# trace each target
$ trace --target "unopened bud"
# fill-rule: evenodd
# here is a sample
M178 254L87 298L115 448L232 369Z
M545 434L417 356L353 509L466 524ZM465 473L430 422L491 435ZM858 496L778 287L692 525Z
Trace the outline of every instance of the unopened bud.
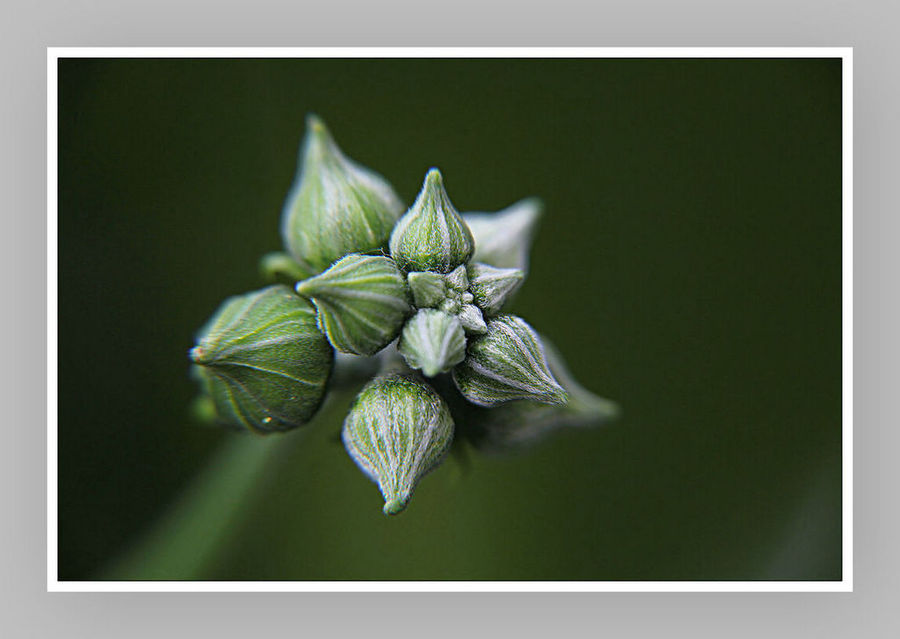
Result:
M405 508L419 480L438 465L449 450L453 436L454 424L447 404L428 384L403 375L391 375L374 379L360 393L343 424L342 439L349 454L364 473L378 484L385 501L383 510L387 514L396 515Z
M470 342L465 361L453 370L453 378L460 392L472 403L486 407L493 407L512 400L526 399L551 404L564 404L567 398L566 393L550 373L538 335L526 322L516 316L504 315L489 321L485 335Z
M307 133L303 144L301 166L285 205L282 220L282 234L286 246L294 258L313 273L321 272L338 259L350 253L365 253L377 250L386 245L392 230L403 211L403 204L387 181L376 173L348 159L338 147L322 121L314 115L307 120Z
M326 271L317 276L298 283L296 289L299 294L312 299L319 311L318 322L333 346L341 352L362 355L373 355L397 337L406 318L412 312L406 281L392 259L381 256L367 256L352 254L343 258Z
M219 421L262 433L287 430L303 424L311 419L320 405L333 364L333 351L325 336L318 330L312 306L283 285L275 285L258 291L226 300L203 330L203 334L190 354L207 393L212 398Z
M451 202L444 188L440 172L435 168L427 173L422 189L414 203L398 222L391 235L390 242L391 255L403 271L431 271L447 273L468 262L474 250L474 240L468 227Z

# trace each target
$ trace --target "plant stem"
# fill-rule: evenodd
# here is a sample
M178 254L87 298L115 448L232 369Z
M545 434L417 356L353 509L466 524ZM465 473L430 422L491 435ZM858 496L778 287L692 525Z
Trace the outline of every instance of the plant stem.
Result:
M280 435L263 437L230 435L210 461L158 523L128 551L100 574L100 580L190 580L200 578L233 528L232 523L236 520L273 452L285 443Z

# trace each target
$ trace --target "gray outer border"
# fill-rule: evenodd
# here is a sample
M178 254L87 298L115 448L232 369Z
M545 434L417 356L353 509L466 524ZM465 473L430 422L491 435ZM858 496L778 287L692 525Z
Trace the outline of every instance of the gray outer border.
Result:
M10 637L141 637L275 634L341 635L364 631L371 636L417 634L445 636L473 633L579 634L588 629L617 636L766 637L827 636L892 636L900 627L898 596L898 464L891 463L900 447L900 434L890 402L896 392L898 349L897 252L892 250L900 231L897 191L900 97L896 7L884 2L741 1L625 2L583 8L573 0L554 2L553 12L516 2L495 7L486 0L461 0L424 12L421 3L410 1L319 5L313 9L299 3L166 0L126 7L110 0L65 2L52 0L39 3L9 2L0 40L5 52L0 60L8 86L0 105L3 136L0 184L4 208L0 272L13 298L2 315L8 362L2 371L6 416L6 437L0 451L0 486L7 517L0 531L3 570L0 631ZM854 46L855 96L855 573L853 594L332 594L49 594L45 592L45 326L35 318L46 314L45 129L46 46L365 46L401 45L468 46Z

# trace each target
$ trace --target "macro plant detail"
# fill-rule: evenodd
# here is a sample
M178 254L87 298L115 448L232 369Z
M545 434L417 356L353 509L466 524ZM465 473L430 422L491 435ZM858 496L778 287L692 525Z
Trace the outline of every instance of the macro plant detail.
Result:
M200 331L190 357L201 392L197 405L210 421L263 435L308 425L333 389L362 387L344 420L341 439L353 462L382 490L385 514L396 515L406 507L420 479L440 465L450 451L469 443L479 450L506 451L534 442L559 427L597 425L617 416L617 406L582 387L572 378L557 350L526 321L504 310L527 277L528 253L542 206L536 199L526 199L498 213L460 213L452 204L439 169L430 169L414 202L407 209L385 178L345 157L320 118L309 116L297 174L283 210L281 230L286 252L267 255L260 261L263 274L276 284L226 300Z

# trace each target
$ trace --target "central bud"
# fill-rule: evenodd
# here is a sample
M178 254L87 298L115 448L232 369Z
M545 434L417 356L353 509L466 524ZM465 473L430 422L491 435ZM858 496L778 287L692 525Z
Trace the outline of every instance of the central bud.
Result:
M482 312L474 303L474 295L469 290L470 283L466 266L461 265L449 273L443 274L427 271L410 272L407 277L408 283L413 296L415 307L422 309L436 309L458 319L467 334L482 334L487 330Z

